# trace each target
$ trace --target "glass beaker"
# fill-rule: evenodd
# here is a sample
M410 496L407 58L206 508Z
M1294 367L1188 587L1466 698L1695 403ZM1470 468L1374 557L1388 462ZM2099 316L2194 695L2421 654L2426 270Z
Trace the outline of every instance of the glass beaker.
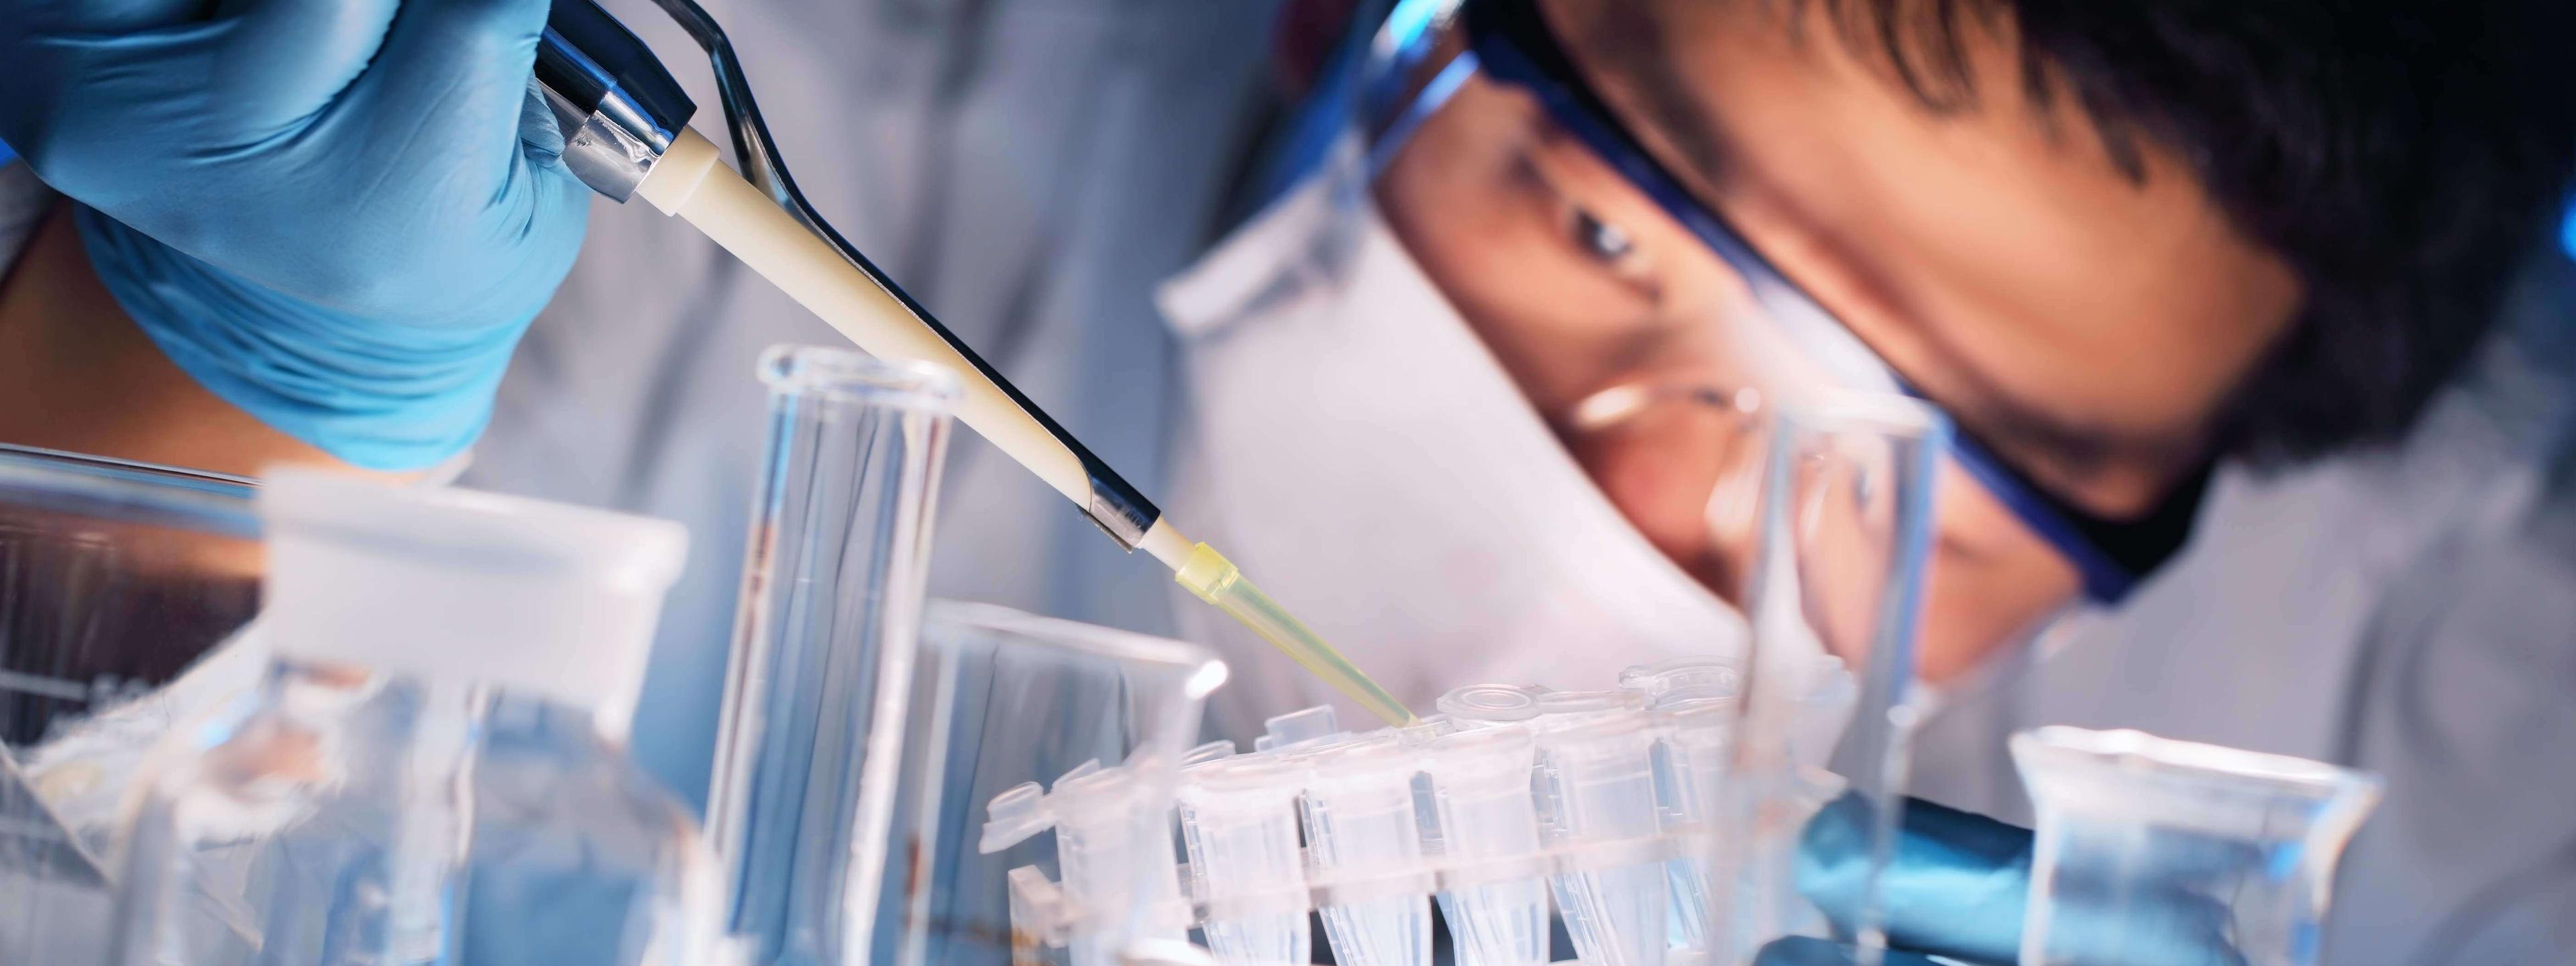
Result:
M2011 738L2011 753L2036 809L2035 856L2019 961L2025 966L2119 966L2131 963L2203 962L2269 966L2308 966L2315 963L2338 860L2345 845L2376 803L2383 784L2377 776L2306 760L2164 739L2133 731L2096 731L2059 726L2018 733Z
M753 511L709 800L707 831L729 874L727 929L755 966L866 962L884 868L916 650L934 502L959 387L953 375L930 365L887 363L849 350L781 346L764 353L757 371L769 389L768 444Z
M1902 798L1915 710L1909 703L1917 619L1932 529L1933 493L1939 459L1949 444L1950 424L1930 405L1892 394L1830 392L1775 407L1755 551L1744 599L1754 633L1741 684L1742 722L1734 737L1734 767L1721 788L1700 790L1735 813L1718 836L1719 868L1736 871L1713 891L1731 898L1713 917L1729 934L1713 948L1747 959L1772 938L1822 931L1829 917L1834 933L1858 941L1860 963L1875 963L1884 944L1875 910L1878 871L1887 859ZM1844 794L1859 800L1873 818L1854 855L1823 881L1800 881L1796 865L1799 836L1807 820L1828 801Z
M116 851L115 820L134 772L173 721L188 721L256 682L265 662L253 653L198 661L248 622L259 604L260 526L246 479L0 444L0 963L88 963L103 954L109 901L102 858Z
M905 817L897 823L905 864L888 875L902 899L882 907L901 924L895 964L1053 961L1098 966L1138 957L1144 948L1185 949L1192 913L1182 888L1173 812L1178 771L1198 732L1206 697L1226 679L1226 666L1199 646L978 604L934 600L929 607L904 772Z

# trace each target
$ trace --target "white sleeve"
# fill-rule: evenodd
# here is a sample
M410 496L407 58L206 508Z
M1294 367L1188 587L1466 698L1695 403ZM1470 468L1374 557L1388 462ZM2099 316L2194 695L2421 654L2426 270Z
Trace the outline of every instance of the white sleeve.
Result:
M5 278L8 268L14 265L24 246L53 200L54 194L23 161L0 162L0 278Z
M2576 592L2576 458L2562 452L2547 499L2517 527L2432 553L2382 604L2372 625L2348 714L2344 755L2350 763L2386 776L2386 793L2355 839L2342 869L2326 952L2328 960L2421 963L2566 963L2576 954L2576 778Z

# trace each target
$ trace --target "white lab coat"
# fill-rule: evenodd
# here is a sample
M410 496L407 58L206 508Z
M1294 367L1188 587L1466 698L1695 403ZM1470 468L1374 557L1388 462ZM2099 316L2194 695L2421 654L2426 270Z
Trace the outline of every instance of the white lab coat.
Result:
M2576 449L2569 448L2570 378L2576 371L2576 269L2553 251L2528 272L2503 325L2508 331L2397 448L2342 457L2268 478L2232 469L2219 475L2186 552L2117 613L2081 615L2045 634L2032 653L1992 668L1982 683L1953 691L1916 741L1915 791L1937 801L2026 823L2030 812L2002 743L2011 730L2047 724L2136 728L2160 735L2342 763L2386 775L2386 795L2348 850L2324 950L2330 963L2564 963L2576 961Z
M731 35L792 174L827 219L1072 432L1150 495L1159 494L1172 389L1170 339L1150 299L1154 282L1183 268L1215 233L1218 206L1248 129L1275 0L709 0L704 4ZM763 440L763 389L752 374L757 353L772 343L847 344L835 332L688 227L639 202L622 205L595 204L584 252L515 359L463 484L648 514L686 522L693 536L687 571L671 593L634 733L638 758L691 800L704 795L750 499ZM1062 497L970 433L957 434L933 550L931 592L1148 632L1169 631L1168 571L1141 556L1125 556ZM699 105L696 127L729 144L702 53L647 0L612 0L606 5L659 52Z

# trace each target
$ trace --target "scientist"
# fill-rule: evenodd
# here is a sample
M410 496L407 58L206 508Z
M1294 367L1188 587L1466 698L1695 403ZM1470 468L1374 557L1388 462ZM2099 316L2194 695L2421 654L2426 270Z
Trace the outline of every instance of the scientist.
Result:
M2390 775L2391 795L2355 849L2329 948L2408 961L2522 961L2563 955L2554 927L2576 916L2563 746L2576 724L2559 692L2576 678L2576 494L2565 435L2569 267L2543 244L2576 155L2563 4L2533 1L2362 14L2329 5L1688 0L1468 0L1363 97L1335 159L1163 290L1183 398L1165 501L1409 699L1485 677L1581 682L1641 656L1726 646L1743 541L1706 525L1710 490L1725 492L1743 406L1819 383L1904 386L1942 405L1968 442L1946 472L1921 671L1943 696L1915 773L1929 795L1984 812L2015 807L2000 736L2024 722L2110 725L2345 762ZM453 459L503 398L476 472L696 521L739 511L750 474L750 420L701 421L695 403L748 368L740 313L795 313L676 229L621 210L575 269L587 198L551 159L555 136L521 88L542 4L147 0L11 3L0 25L0 132L72 206L38 223L0 298L0 438L222 468L301 458L411 471ZM1159 369L1070 326L1022 353L1075 360L1033 395L1121 392ZM961 550L952 526L942 564L1010 577L1029 551ZM1292 674L1250 673L1252 712L1301 700ZM843 132L845 153L905 144L900 116ZM1063 187L1033 211L1159 201ZM981 248L913 270L985 286ZM570 270L562 298L505 381L513 345ZM1085 601L1159 581L1106 566ZM834 117L837 93L821 86L778 116ZM1939 909L1898 938L1945 949ZM1052 525L1001 513L996 541ZM869 224L927 216L884 198ZM1009 494L964 483L950 510ZM1001 144L986 162L1058 166ZM875 51L900 74L910 46Z

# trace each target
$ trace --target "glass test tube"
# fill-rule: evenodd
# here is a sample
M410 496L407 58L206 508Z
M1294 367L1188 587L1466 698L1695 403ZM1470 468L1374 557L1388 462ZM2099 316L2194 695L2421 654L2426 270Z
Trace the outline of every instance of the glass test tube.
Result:
M1875 963L1884 943L1876 912L1877 872L1886 861L1902 799L1914 712L1906 694L1914 672L1915 629L1933 521L1933 486L1951 432L1944 416L1926 404L1896 395L1847 393L1775 409L1756 548L1745 597L1753 632L1731 773L1720 793L1733 812L1717 841L1732 900L1712 915L1729 930L1716 947L1744 961L1777 936L1815 932L1823 925L1793 885L1793 858L1803 823L1841 787L1868 807L1873 820L1859 874L1832 903L1838 932L1858 938L1860 963Z
M2014 735L2010 748L2037 815L2034 865L2020 953L2022 966L2096 966L2180 962L2240 963L2246 966L2309 966L2315 962L2338 857L2376 802L2382 785L2377 776L2305 760L2162 739L2137 732L2048 727Z
M955 376L928 365L884 363L850 350L777 346L764 355L757 370L770 392L768 445L753 511L709 803L708 834L728 870L728 928L755 965L866 962L885 859L921 610L935 494L958 390Z

